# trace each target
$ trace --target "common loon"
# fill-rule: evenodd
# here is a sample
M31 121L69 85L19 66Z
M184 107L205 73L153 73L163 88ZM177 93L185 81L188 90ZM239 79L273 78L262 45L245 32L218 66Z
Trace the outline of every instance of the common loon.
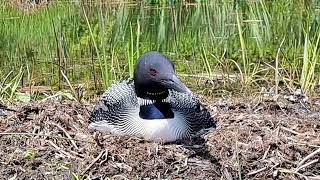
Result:
M100 100L96 105L91 115L89 122L89 129L93 129L104 132L110 132L114 134L141 136L146 139L157 141L168 142L189 138L202 129L207 128L214 127L215 125L208 110L202 106L196 96L177 78L173 63L166 57L160 53L155 51L151 51L145 53L139 57L135 66L133 80L129 79L111 84L102 96Z

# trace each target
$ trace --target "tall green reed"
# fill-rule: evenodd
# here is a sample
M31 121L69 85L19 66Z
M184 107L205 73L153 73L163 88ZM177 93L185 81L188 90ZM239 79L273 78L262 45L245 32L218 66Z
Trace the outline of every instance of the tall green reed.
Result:
M283 0L272 2L262 0L254 1L204 1L193 3L171 1L167 2L162 1L112 4L101 1L91 3L92 7L67 3L57 2L39 11L28 14L24 14L7 6L5 8L1 7L1 12L6 18L0 20L0 31L2 35L0 49L1 66L9 66L18 70L26 61L29 65L37 67L33 76L38 79L37 84L56 85L58 76L57 53L55 49L56 42L52 24L56 25L56 29L62 40L63 50L66 55L64 68L69 72L65 74L71 84L94 79L95 88L99 88L96 83L102 82L104 88L108 86L111 80L118 79L128 74L132 77L133 73L133 65L137 57L142 53L149 50L158 50L169 56L175 63L178 71L187 74L208 73L208 79L212 79L216 73L240 74L240 82L250 87L265 86L274 76L273 69L274 59L278 57L278 69L279 81L289 82L289 86L296 86L300 84L307 91L312 88L312 84L317 74L317 55L315 33L306 33L302 30L309 24L316 21L320 16L317 9L320 3L316 1L311 1L307 4L301 0L296 2ZM221 58L228 68L222 69L216 65ZM50 83L40 76L41 71L49 74ZM278 52L280 42L282 44L281 52Z

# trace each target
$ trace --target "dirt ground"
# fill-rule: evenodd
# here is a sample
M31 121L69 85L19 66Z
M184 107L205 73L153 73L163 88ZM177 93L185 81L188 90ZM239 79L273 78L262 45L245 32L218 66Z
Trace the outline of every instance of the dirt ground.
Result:
M167 144L148 142L139 138L89 132L87 128L87 120L94 105L67 101L60 102L53 99L27 103L22 103L9 107L15 111L2 110L0 114L0 179L133 179L272 179L320 179L320 99L308 99L309 103L304 103L300 100L289 100L281 96L277 101L261 96L262 97L248 98L215 99L204 102L210 110L217 124L217 128L200 137L191 139L184 142Z

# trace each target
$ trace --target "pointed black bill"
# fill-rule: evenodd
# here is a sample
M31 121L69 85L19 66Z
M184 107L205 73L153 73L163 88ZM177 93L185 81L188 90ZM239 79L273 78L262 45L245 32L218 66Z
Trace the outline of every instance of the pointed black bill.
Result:
M187 93L191 93L190 89L184 84L182 83L178 77L174 74L172 74L170 79L168 80L162 81L165 87L169 88L167 89L172 89L178 91L178 92Z

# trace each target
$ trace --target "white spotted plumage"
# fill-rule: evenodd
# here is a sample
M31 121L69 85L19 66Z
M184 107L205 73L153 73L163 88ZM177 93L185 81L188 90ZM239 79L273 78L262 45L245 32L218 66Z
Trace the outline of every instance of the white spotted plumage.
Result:
M201 106L198 100L194 95L181 93L169 90L169 96L161 101L169 104L174 114L174 118L162 119L154 119L150 120L142 119L139 115L140 105L144 105L153 104L152 100L138 98L134 89L134 82L130 80L119 82L117 82L111 85L107 91L103 95L101 99L93 110L90 120L89 128L105 132L110 132L114 134L122 134L140 136L151 140L169 142L187 138L194 134L201 129L211 127L213 123L209 113L206 109L201 110Z

